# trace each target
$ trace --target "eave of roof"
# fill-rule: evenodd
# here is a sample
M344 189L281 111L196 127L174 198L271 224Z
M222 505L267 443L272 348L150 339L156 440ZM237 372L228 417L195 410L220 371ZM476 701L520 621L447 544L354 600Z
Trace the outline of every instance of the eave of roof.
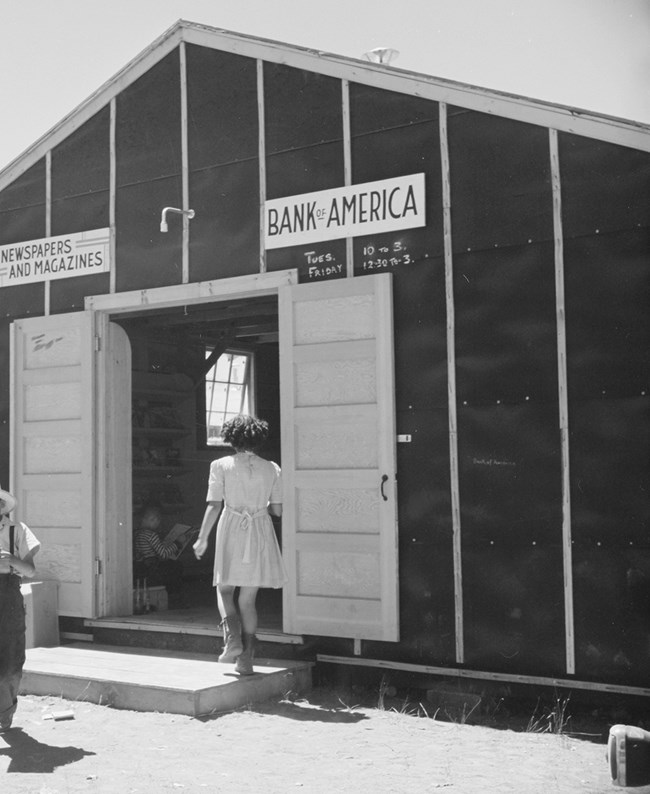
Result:
M106 105L117 95L183 42L194 44L323 74L341 79L407 94L472 110L495 115L650 152L650 125L457 82L361 60L229 31L183 20L179 20L26 150L0 171L0 190L8 185Z

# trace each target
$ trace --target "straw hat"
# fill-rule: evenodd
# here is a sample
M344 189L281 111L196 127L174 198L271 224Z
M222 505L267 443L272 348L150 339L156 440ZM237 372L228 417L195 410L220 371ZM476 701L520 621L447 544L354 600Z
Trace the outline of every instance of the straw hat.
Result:
M0 489L0 500L4 500L4 506L0 510L0 514L8 514L15 508L17 501L13 495L7 491Z

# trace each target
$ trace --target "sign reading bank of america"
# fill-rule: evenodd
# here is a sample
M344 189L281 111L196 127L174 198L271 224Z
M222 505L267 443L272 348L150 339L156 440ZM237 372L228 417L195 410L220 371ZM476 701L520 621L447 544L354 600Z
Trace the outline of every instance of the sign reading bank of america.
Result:
M421 173L401 177L332 189L267 201L264 205L264 235L266 250L270 249L307 244L342 238L421 227L425 225L425 175Z
M108 228L89 231L34 240L0 246L0 288L10 286L108 272L110 268L109 248L110 232Z

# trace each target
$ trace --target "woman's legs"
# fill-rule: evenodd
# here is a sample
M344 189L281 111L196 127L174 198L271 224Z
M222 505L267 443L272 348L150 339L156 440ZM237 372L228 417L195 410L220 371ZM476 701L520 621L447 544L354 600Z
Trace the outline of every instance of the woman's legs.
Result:
M238 603L236 607L234 597L235 586L219 584L217 588L217 598L219 610L224 626L225 647L218 660L222 662L231 662L236 660L235 670L243 675L253 674L253 659L257 621L256 598L259 587L243 586L239 588Z
M218 584L217 587L217 602L220 615L222 619L235 616L237 615L237 610L234 599L234 586Z
M234 587L229 585L220 585L217 586L217 599L219 611L222 618L222 623L225 644L222 652L218 658L219 662L234 662L243 651L243 646L241 632L241 626L234 600Z
M244 633L252 635L256 634L257 624L256 598L259 587L241 586L239 594L238 602L242 625Z
M243 644L243 650L236 662L235 667L235 671L242 675L251 675L254 673L253 662L255 647L255 634L257 627L257 612L255 603L258 587L240 587L238 602L243 630L242 634Z

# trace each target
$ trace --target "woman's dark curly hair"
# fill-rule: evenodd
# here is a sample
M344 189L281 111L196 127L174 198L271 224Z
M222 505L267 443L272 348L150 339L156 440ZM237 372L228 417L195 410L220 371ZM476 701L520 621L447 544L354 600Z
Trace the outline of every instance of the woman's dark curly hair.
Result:
M221 436L224 441L236 449L250 451L254 451L260 448L267 439L269 430L268 423L250 415L240 414L224 423L221 432Z

